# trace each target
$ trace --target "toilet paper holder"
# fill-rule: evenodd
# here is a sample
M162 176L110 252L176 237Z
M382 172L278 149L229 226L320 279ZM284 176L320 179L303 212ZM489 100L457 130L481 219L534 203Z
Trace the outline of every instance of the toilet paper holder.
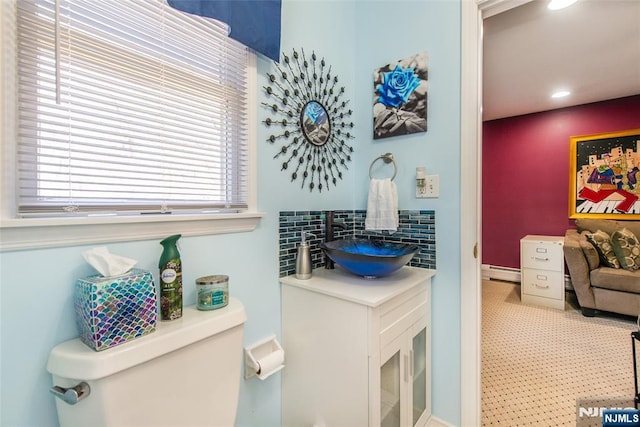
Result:
M273 374L284 368L284 350L277 340L275 335L273 335L249 347L244 347L245 359L245 379L249 379L255 376L262 380L264 380Z

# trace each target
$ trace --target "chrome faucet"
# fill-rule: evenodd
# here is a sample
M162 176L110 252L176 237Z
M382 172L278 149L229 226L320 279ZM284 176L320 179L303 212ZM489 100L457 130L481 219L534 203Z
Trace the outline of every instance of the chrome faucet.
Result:
M334 233L334 228L339 228L344 230L348 227L342 222L338 222L334 220L335 211L326 211L325 216L325 242L329 242L335 240ZM334 269L334 263L329 257L325 255L325 269Z

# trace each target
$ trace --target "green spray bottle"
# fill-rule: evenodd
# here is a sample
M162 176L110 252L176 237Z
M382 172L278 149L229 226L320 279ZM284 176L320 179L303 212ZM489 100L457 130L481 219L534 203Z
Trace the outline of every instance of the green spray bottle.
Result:
M182 297L182 266L179 252L177 246L177 241L182 235L178 234L167 237L159 243L164 247L159 261L160 277L160 304L161 320L174 320L182 317L183 300Z

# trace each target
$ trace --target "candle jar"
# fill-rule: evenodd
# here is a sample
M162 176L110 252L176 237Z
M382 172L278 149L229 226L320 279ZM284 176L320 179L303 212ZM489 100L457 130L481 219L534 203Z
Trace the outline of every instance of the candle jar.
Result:
M211 310L225 307L228 303L228 276L224 275L210 275L196 279L197 301L197 310Z

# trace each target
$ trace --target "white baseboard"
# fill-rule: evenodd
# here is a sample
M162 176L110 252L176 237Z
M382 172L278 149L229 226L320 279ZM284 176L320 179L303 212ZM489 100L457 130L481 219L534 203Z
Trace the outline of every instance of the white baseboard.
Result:
M482 264L481 267L482 280L496 280L507 281L517 283L521 283L521 273L519 268L515 268ZM570 290L574 290L569 276L565 274L565 289Z
M432 415L429 419L426 425L428 427L455 427L454 425L444 421Z

